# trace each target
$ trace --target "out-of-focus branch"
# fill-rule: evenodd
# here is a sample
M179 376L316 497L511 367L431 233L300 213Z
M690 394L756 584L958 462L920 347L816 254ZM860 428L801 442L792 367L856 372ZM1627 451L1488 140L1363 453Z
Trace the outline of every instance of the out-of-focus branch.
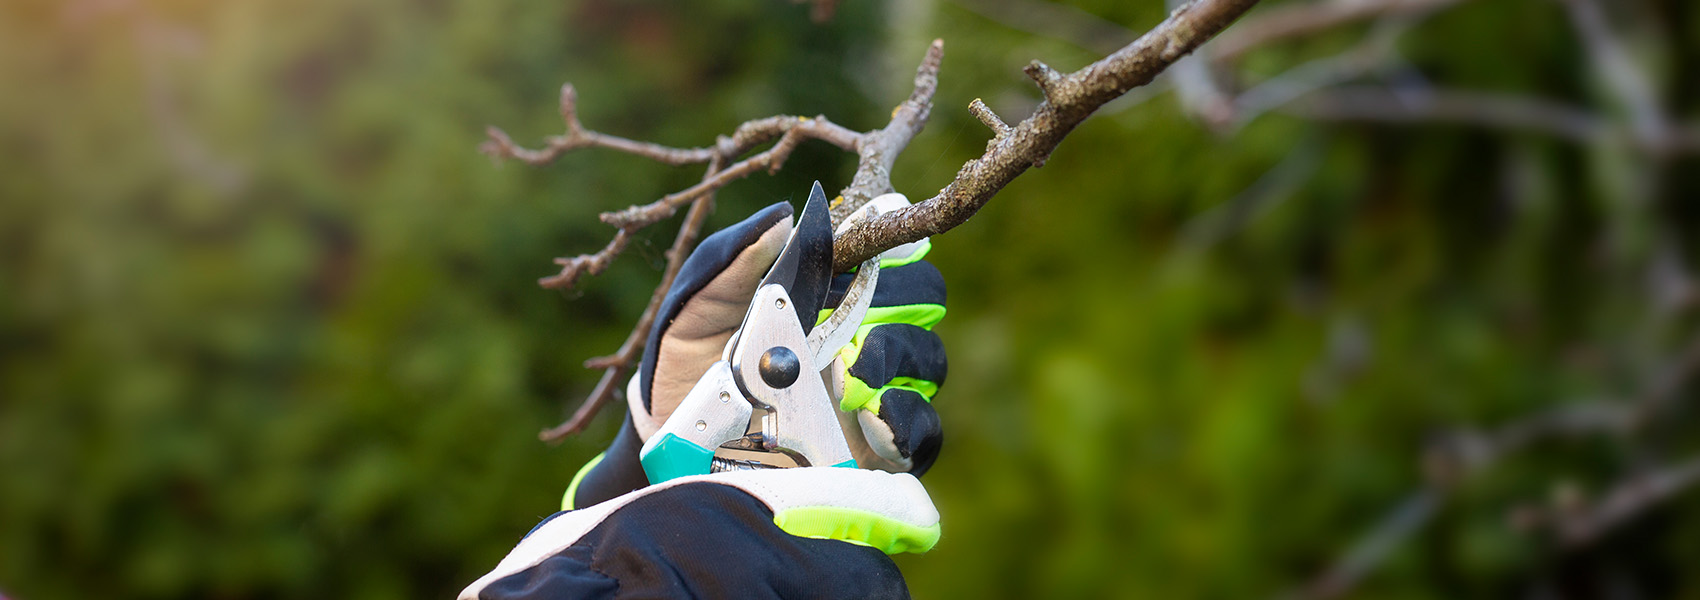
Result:
M955 5L1011 28L1060 41L1100 54L1108 55L1122 48L1137 37L1137 32L1081 9L1067 4L1034 0L953 0Z
M1585 144L1602 144L1621 140L1636 148L1656 153L1683 154L1700 152L1700 124L1690 124L1679 127L1664 126L1663 133L1651 138L1628 131L1585 109L1539 97L1453 89L1425 89L1406 92L1367 86L1336 86L1311 93L1283 107L1282 111L1300 117L1322 121L1362 121L1406 124L1430 122L1447 122L1545 134Z
M1064 75L1035 60L1025 69L1041 89L1045 97L1033 114L992 143L984 155L965 164L951 183L930 199L856 224L834 241L835 270L845 270L889 248L941 233L965 222L1008 183L1031 167L1042 165L1060 141L1099 107L1134 88L1150 82L1158 74L1222 30L1252 6L1257 0L1198 0L1174 10L1168 18L1133 43L1078 71Z
M1390 554L1390 542L1409 537L1417 528L1405 525L1417 499L1428 504L1419 525L1464 481L1494 467L1514 453L1546 440L1589 435L1626 435L1651 425L1671 408L1683 386L1700 371L1700 336L1696 336L1641 386L1631 398L1622 401L1577 403L1540 411L1512 421L1489 432L1458 431L1438 438L1422 455L1426 483L1406 497L1346 555L1303 588L1301 598L1333 598L1342 596ZM1593 540L1629 517L1689 486L1700 482L1699 465L1691 462L1638 483L1634 480L1612 493L1595 509L1573 518L1575 533L1587 533L1580 541ZM1526 511L1518 518L1527 525L1540 519Z
M1363 86L1338 86L1307 95L1285 107L1284 111L1306 118L1325 121L1373 121L1399 123L1430 122L1451 122L1515 130L1540 132L1584 143L1600 142L1612 133L1605 121L1582 109L1536 97L1461 90L1431 89L1405 94L1382 88Z
M1381 69L1395 62L1397 41L1411 28L1416 19L1416 15L1397 15L1381 18L1360 43L1341 53L1308 61L1267 79L1242 92L1233 99L1231 109L1235 127L1241 127L1267 112L1287 104L1295 99L1328 86L1338 85Z
M1441 490L1423 487L1411 493L1391 509L1335 563L1295 595L1301 598L1326 599L1342 597L1385 560L1400 543L1422 528L1433 516L1443 504L1446 496Z
M1234 118L1233 98L1225 92L1219 84L1212 59L1210 46L1206 45L1193 55L1181 59L1172 68L1171 75L1180 104L1185 112L1218 133L1225 133ZM1173 10L1184 4L1186 0L1166 0L1167 7Z
M1599 500L1590 504L1573 494L1561 494L1550 508L1526 507L1513 512L1513 523L1523 530L1547 530L1553 533L1561 544L1571 549L1588 545L1615 529L1700 483L1700 457L1694 457L1680 463L1646 471L1620 482L1601 496Z
M1596 0L1558 0L1563 5L1589 56L1590 61L1610 92L1623 104L1638 145L1657 151L1663 151L1668 144L1668 137L1671 133L1669 120L1659 102L1651 79L1641 65L1633 59L1619 37L1613 32L1601 7Z
M1221 62L1232 62L1251 49L1291 39L1304 37L1341 26L1391 15L1418 14L1456 4L1464 0L1324 0L1317 2L1276 6L1247 18L1244 22L1223 35L1211 45L1213 58Z

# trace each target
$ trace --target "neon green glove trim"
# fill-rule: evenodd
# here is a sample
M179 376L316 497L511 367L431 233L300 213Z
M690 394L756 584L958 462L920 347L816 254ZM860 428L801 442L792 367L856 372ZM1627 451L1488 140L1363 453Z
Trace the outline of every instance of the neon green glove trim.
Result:
M930 304L920 304L892 307L870 308L863 324L857 331L850 342L840 349L839 354L843 359L846 366L855 364L861 348L870 332L878 326L897 323L905 323L921 327L929 330L945 316L946 310L942 305Z
M910 305L869 308L864 318L862 328L858 329L857 344L866 334L866 329L870 325L900 323L910 324L930 330L945 317L946 309L942 304L914 304Z
M604 459L605 453L600 453L586 463L573 477L562 499L562 510L574 510L575 508L573 504L577 489L585 476Z
M939 524L923 527L901 522L873 512L839 507L817 506L788 509L775 514L774 523L788 533L801 537L820 539L832 539L875 548L889 555L904 553L925 553L934 547L940 538L941 530Z
M881 400L886 391L894 389L904 389L918 393L930 403L939 386L935 383L906 377L896 377L889 384L877 389L872 389L859 379L852 377L846 377L844 396L840 403L840 410L847 412L862 409L878 415L881 405Z
M923 259L932 248L930 238L926 238L921 241L916 250L909 255L904 257L894 258L881 258L880 265L882 269L887 269L907 265Z
M944 306L936 304L916 304L899 306L869 308L856 334L852 343L859 345L873 327L878 325L900 323L910 324L930 330L943 319L947 312ZM816 325L823 323L831 314L833 309L823 309L819 314Z
M936 304L916 304L910 305L883 307L869 307L856 338L858 344L866 334L868 329L874 325L900 323L910 324L930 330L945 317L946 311L944 306ZM829 318L834 309L828 308L820 311L815 325L819 325Z

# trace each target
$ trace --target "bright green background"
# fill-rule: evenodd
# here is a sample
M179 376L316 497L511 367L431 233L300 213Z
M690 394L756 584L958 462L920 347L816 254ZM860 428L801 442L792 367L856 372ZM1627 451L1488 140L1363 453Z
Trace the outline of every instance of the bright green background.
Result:
M596 150L545 168L493 162L474 151L490 123L530 145L558 128L556 89L575 82L587 127L673 145L703 145L743 120L773 114L823 115L858 130L883 125L930 38L944 37L947 51L933 122L897 164L896 185L916 199L932 195L989 135L964 109L975 96L1017 119L1036 98L1018 68L1034 57L1071 70L1093 57L1067 41L1028 34L949 3L847 1L828 25L809 23L806 7L775 0L738 3L472 0L14 0L0 8L0 589L19 598L446 598L492 565L557 499L574 471L613 436L616 413L558 448L534 440L591 388L597 375L578 364L617 347L654 286L671 230L647 230L613 268L565 296L535 287L552 257L594 250L612 233L594 215L688 186L701 172ZM936 552L899 561L921 597L1084 596L1248 598L1300 587L1421 483L1424 443L1455 426L1491 427L1546 405L1633 395L1692 327L1692 309L1649 310L1650 282L1686 281L1700 184L1693 161L1656 165L1625 151L1461 126L1327 125L1270 115L1225 138L1196 125L1168 95L1106 108L966 225L935 240L934 259L951 284L950 315L937 329L951 351L951 376L936 400L949 435L939 464L924 478L945 518ZM1698 449L1690 410L1642 432L1538 446L1473 479L1365 582L1362 597L1511 597L1545 585L1588 597L1601 581L1627 581L1647 597L1700 596L1700 496L1683 496L1589 550L1568 553L1506 524L1512 506L1542 502L1560 488L1597 491L1632 469L1682 459ZM1438 82L1610 106L1556 4L1542 0L1469 4L1423 24L1400 45L1411 63ZM1680 0L1638 2L1636 49L1661 55L1656 74L1678 110L1700 105L1700 10ZM824 143L808 143L778 176L759 175L726 188L709 226L721 227L770 202L799 198L813 179L841 188L854 160ZM1361 27L1255 53L1245 65L1261 75L1352 44ZM1161 2L1102 2L1088 10L1139 31L1162 18ZM1280 163L1300 176L1248 208L1242 192Z

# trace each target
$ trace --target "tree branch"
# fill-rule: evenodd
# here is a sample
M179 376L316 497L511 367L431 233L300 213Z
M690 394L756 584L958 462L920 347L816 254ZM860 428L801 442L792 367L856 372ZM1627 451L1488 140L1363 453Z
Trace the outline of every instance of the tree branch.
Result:
M549 164L564 154L581 148L602 147L644 157L673 166L707 162L717 155L716 148L673 148L647 142L641 142L584 129L577 115L577 97L575 87L569 83L563 85L560 92L559 111L566 128L566 133L547 138L544 147L535 150L520 147L502 130L493 126L486 129L488 140L479 147L481 151L495 158L510 158L535 166Z
M966 221L1008 183L1032 166L1042 164L1059 142L1101 105L1145 83L1216 34L1251 7L1257 0L1199 0L1176 9L1166 20L1128 46L1080 70L1052 80L1043 76L1040 81L1053 81L1034 114L1012 128L1008 136L994 142L980 158L968 162L939 194L925 201L855 224L834 242L835 270L844 271L884 250L949 230ZM1028 71L1046 74L1037 61Z

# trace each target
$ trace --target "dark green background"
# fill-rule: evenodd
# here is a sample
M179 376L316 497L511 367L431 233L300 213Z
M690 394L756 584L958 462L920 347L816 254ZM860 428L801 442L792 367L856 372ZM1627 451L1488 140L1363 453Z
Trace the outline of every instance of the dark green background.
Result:
M596 381L580 362L615 349L649 298L675 221L643 233L615 266L565 295L537 288L553 257L595 250L611 235L595 215L685 188L701 173L600 150L573 154L546 168L493 162L475 151L485 125L500 125L528 146L559 129L557 86L576 83L586 127L677 146L703 145L744 120L774 114L824 115L856 130L882 126L932 37L947 43L934 120L898 162L894 183L916 200L932 195L989 137L964 109L975 96L1015 120L1037 99L1019 68L1034 57L1073 70L1094 57L1066 39L1032 35L950 3L846 1L831 23L811 24L807 7L774 0L735 3L475 0L15 0L0 8L0 590L19 598L446 598L494 564L558 499L571 474L613 436L615 412L558 448L536 442ZM1467 126L1326 124L1272 114L1227 137L1195 124L1169 95L1109 106L965 225L936 239L932 256L950 283L950 315L937 329L951 352L951 376L937 399L948 443L926 482L944 516L944 538L934 553L899 560L919 596L1263 597L1302 587L1424 480L1420 457L1435 435L1459 427L1492 427L1544 406L1632 396L1693 329L1692 303L1655 310L1654 284L1688 281L1699 184L1693 159L1657 164L1631 151ZM1643 430L1537 445L1472 478L1365 581L1361 597L1509 597L1548 585L1589 596L1598 581L1627 581L1647 597L1700 596L1700 495L1680 496L1590 548L1571 552L1507 524L1510 510L1572 488L1588 495L1631 473L1700 451L1690 409ZM1547 96L1616 114L1558 6L1544 0L1469 3L1422 24L1399 45L1414 67L1445 85ZM1700 11L1679 0L1637 2L1626 21L1678 114L1700 105ZM815 178L833 190L847 183L854 157L812 141L776 176L759 175L726 187L708 224L718 229L771 202L799 199ZM1362 26L1256 52L1244 62L1250 81L1351 45ZM1097 2L1088 11L1141 32L1163 17L1161 2ZM1263 198L1241 193L1281 164L1291 180Z

